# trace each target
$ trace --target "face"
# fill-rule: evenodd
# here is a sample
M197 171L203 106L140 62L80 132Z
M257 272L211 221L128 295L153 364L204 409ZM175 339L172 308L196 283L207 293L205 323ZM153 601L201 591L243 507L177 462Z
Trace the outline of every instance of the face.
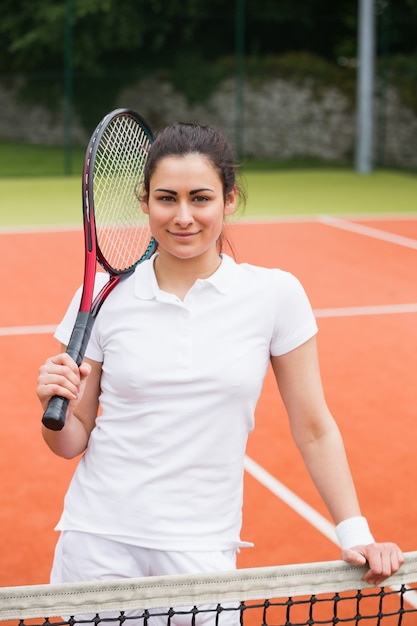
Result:
M232 191L225 200L220 176L209 160L198 154L190 154L183 157L166 157L160 160L150 180L149 197L147 202L142 204L142 210L149 215L150 227L153 235L159 243L160 254L164 252L179 258L187 259L196 257L208 252L217 254L216 242L222 231L224 217L234 212L236 205L236 190Z

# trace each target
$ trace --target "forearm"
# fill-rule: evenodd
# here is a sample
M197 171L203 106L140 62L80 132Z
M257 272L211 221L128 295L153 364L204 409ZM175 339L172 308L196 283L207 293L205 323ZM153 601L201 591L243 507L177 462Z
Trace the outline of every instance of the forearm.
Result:
M360 508L341 436L337 426L334 422L331 427L327 427L323 432L314 434L303 433L301 437L294 437L307 468L316 487L336 525L348 518L361 515Z
M74 414L68 415L64 426L61 431L53 431L48 429L42 425L42 434L45 441L49 448L57 455L67 459L73 458L84 452L88 443L89 435L84 425Z

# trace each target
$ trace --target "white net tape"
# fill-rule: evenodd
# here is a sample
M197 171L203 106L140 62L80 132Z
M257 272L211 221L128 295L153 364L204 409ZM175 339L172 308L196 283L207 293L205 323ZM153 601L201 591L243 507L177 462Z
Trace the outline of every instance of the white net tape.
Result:
M150 609L163 606L168 607L253 600L290 597L373 588L362 580L365 569L347 564L341 561L245 569L225 573L152 577L111 581L0 588L0 620L33 618L55 615L72 615L87 613L141 609ZM383 583L392 588L417 582L417 552L408 552L404 566L396 574ZM410 589L409 603L414 603L416 592Z

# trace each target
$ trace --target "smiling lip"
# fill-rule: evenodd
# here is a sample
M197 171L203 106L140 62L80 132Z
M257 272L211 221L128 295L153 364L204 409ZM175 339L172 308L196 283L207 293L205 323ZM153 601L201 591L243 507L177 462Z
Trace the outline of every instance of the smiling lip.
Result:
M185 239L190 238L198 234L198 232L179 232L175 231L175 232L170 231L170 233L173 237L181 239Z

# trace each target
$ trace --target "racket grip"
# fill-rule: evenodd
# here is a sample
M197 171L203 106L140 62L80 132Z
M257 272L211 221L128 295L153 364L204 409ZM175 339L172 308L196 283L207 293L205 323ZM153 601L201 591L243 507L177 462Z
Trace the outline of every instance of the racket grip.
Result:
M47 408L43 415L42 420L43 425L50 430L59 431L64 427L69 400L60 396L53 396L50 400Z
M88 312L79 311L66 351L76 363L79 366L82 362L94 322L94 317ZM69 400L60 396L52 396L42 418L42 423L46 428L56 431L62 430L65 424L66 414L68 408Z

